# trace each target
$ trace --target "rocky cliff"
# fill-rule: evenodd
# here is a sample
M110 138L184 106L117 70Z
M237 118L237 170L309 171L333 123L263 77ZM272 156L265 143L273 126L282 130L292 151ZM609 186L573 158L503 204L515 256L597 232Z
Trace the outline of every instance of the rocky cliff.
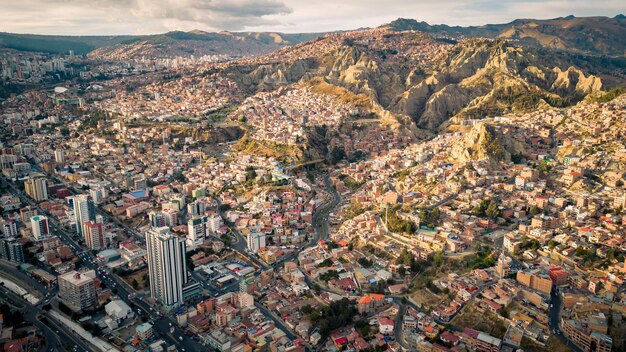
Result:
M510 161L512 155L519 155L523 153L523 147L520 143L505 137L501 134L492 126L481 122L473 126L468 133L463 136L459 143L455 144L450 152L453 159L462 162L481 160L488 160L496 162L503 161Z
M361 38L358 33L352 33L349 41L316 57L308 57L291 61L239 66L235 65L229 71L232 79L253 90L271 90L286 84L317 79L367 97L379 116L392 116L402 124L411 123L419 128L435 130L450 119L479 118L515 112L523 112L546 106L562 107L578 102L587 95L601 90L603 85L599 78L574 67L566 60L549 56L545 52L519 46L504 40L469 40L454 45L437 42L433 38L412 32L391 32L381 29L376 40L368 40L373 31L365 32ZM417 46L427 48L433 52L430 57L412 55L410 49ZM323 45L325 40L315 40L309 46ZM314 51L305 45L299 48L303 51Z

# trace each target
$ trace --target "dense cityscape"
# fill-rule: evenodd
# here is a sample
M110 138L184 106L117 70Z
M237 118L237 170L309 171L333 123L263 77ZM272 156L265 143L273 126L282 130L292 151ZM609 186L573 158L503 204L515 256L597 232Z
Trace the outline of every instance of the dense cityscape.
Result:
M39 50L0 46L0 351L220 351L224 352L387 351L623 351L626 347L626 235L626 69L618 48L603 49L601 65L587 46L564 48L528 43L523 35L508 37L472 27L433 27L424 22L401 19L379 27L282 39L269 44L247 33L208 51L204 32L179 32L166 38L126 39L86 52L76 49ZM567 44L568 22L592 18L563 18L562 42ZM624 35L626 16L605 19L619 27ZM21 45L43 45L26 36Z

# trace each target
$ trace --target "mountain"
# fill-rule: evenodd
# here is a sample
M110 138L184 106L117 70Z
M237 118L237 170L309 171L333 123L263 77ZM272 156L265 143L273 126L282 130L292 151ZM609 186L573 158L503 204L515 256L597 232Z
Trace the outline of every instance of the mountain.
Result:
M0 33L0 47L26 51L32 51L52 53L66 53L72 50L77 54L88 54L92 57L106 59L117 57L122 59L136 56L159 57L186 55L213 55L217 54L239 56L265 54L285 46L295 44L321 36L317 33L289 34L265 32L244 32L240 33L222 32L216 33L196 30L188 32L175 31L162 34L135 36L64 36Z
M626 18L623 14L612 18L606 17L579 17L569 16L546 20L518 19L506 24L491 24L465 27L442 25L433 25L411 19L401 18L383 26L395 31L415 30L439 36L459 39L464 38L498 38L516 40L524 44L564 50L591 55L626 56Z
M108 46L130 41L137 40L142 36L65 36L47 35L19 34L0 32L0 47L25 51L29 51L51 53L67 53L71 50L80 55L85 54L99 47Z
M344 88L354 94L369 98L373 113L382 118L384 112L390 113L399 124L407 127L407 121L422 129L435 130L445 126L451 118L453 123L462 120L522 112L548 106L563 107L576 103L589 94L600 91L604 86L601 79L573 66L567 56L552 55L550 50L522 46L500 39L472 39L453 44L440 41L427 34L405 31L399 32L386 27L331 35L291 47L287 47L249 64L245 62L235 63L224 72L242 86L253 90L270 91L284 85L301 81L321 80L330 85Z

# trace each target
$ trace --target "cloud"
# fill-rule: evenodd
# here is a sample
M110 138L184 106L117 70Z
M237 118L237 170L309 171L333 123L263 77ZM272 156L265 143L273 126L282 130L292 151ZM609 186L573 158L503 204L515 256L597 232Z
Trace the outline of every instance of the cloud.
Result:
M517 18L550 18L572 14L578 16L602 15L613 16L623 11L623 0L604 0L600 4L586 0L449 0L444 2L437 0L207 0L0 0L0 31L51 34L140 34L159 33L174 30L187 30L198 29L208 31L230 30L235 31L248 30L265 31L306 32L343 30L377 26L399 17L413 18L434 24L443 23L454 25L474 25L509 22Z

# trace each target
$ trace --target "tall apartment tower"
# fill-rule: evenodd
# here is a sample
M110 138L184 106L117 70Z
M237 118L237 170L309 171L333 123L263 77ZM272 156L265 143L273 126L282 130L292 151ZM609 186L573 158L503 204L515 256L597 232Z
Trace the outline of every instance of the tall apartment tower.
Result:
M185 242L179 238L173 236L168 227L160 227L149 230L146 234L146 242L151 295L156 300L162 304L169 307L177 306L183 303L183 287L187 282L187 271L185 258L186 246Z
M64 303L74 311L81 311L95 307L97 303L97 299L95 283L95 272L91 269L90 271L84 272L71 271L58 276L59 296Z
M31 218L31 226L33 237L37 240L39 240L50 235L48 219L46 216L36 215Z
M33 178L25 181L24 185L25 187L25 193L32 198L37 201L42 201L48 199L48 195L47 180L44 178Z
M87 247L92 250L99 250L105 248L104 228L103 223L100 223L92 221L88 221L84 224L85 236L85 242Z
M54 153L55 158L55 162L61 164L65 163L65 153L63 149L56 149Z
M74 220L76 227L76 231L79 235L84 237L85 229L85 223L89 221L95 221L95 207L93 201L86 195L76 195L68 198L68 204Z
M207 216L197 216L188 220L187 246L194 247L201 244L204 240L206 236L206 230Z

